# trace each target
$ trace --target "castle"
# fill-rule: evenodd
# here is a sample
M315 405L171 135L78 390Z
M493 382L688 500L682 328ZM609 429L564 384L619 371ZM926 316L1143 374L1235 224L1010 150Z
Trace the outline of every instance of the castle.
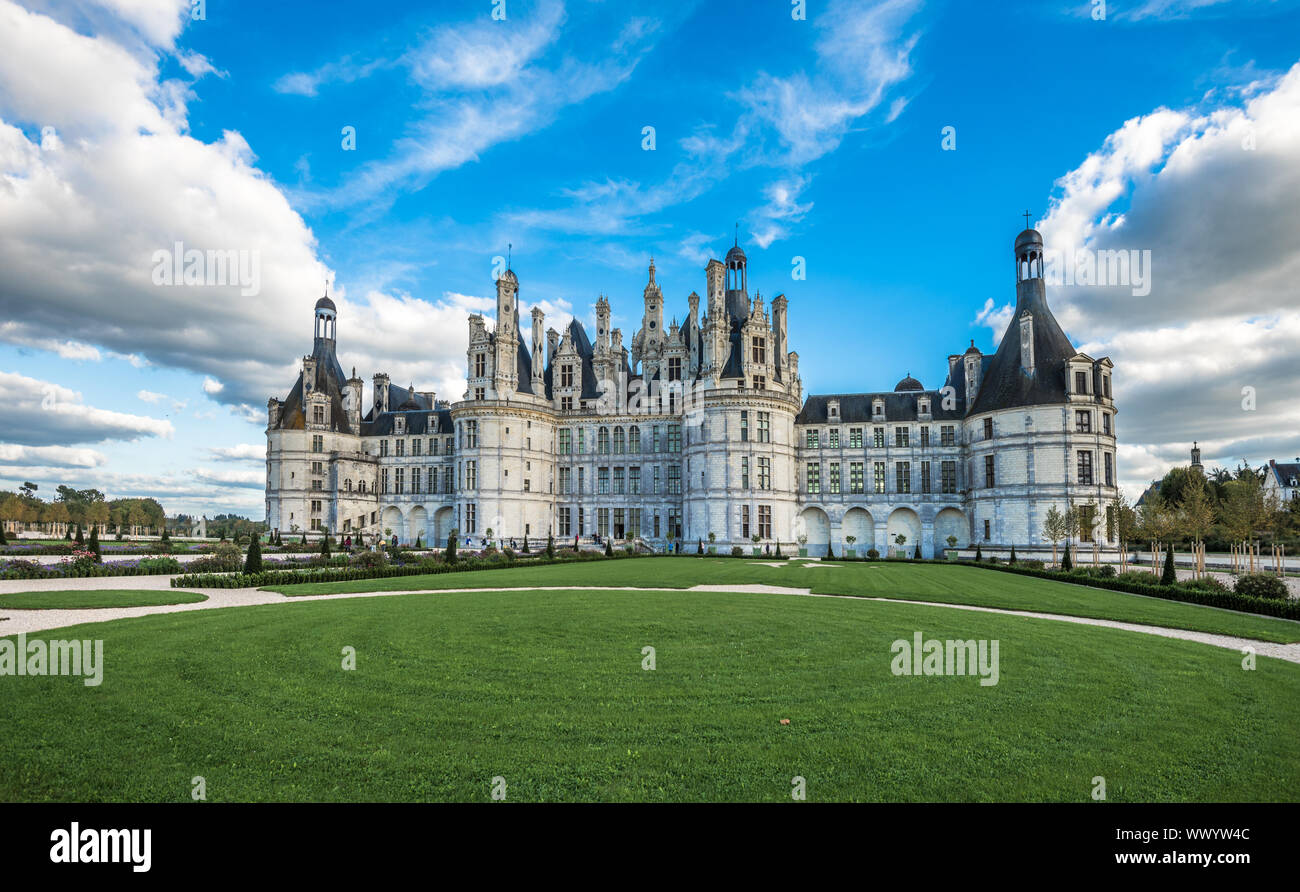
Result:
M626 347L603 295L597 300L594 343L578 320L545 331L542 310L531 309L531 345L520 334L519 281L510 269L497 276L494 327L478 314L468 317L467 390L454 404L374 374L369 411L363 412L363 380L345 375L337 357L337 306L326 296L316 303L313 349L287 398L268 401L266 511L274 531L443 545L454 528L462 539L546 540L602 539L658 546L701 540L723 546L802 542L813 555L851 547L934 557L947 545L1042 546L1042 521L1049 508L1076 506L1089 518L1080 538L1115 544L1109 509L1118 494L1112 363L1076 351L1047 307L1042 235L1028 228L1015 239L1016 306L996 353L987 356L974 347L948 357L948 379L936 390L907 375L890 391L806 396L787 334L788 300L749 295L746 255L738 244L705 267L705 299L691 292L684 324L664 324L664 297L651 260L640 327Z

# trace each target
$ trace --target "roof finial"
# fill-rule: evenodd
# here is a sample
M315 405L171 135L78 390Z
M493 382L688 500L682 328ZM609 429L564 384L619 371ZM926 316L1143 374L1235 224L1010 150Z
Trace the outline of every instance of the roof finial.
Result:
M512 269L512 243L508 243L508 248L507 269L510 270Z
M738 228L739 226L738 221L735 224L735 246L738 247Z
M328 298L329 292L329 279L328 276L325 280L325 287L324 296Z
M1024 214L1026 221L1026 229L1031 229L1030 220L1030 211L1026 210Z

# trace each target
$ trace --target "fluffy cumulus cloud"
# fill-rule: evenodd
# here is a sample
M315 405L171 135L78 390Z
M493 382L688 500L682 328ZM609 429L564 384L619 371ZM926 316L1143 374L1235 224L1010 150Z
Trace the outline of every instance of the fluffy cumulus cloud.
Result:
M1051 285L1049 297L1060 321L1090 356L1108 355L1115 361L1123 482L1135 489L1176 462L1185 463L1192 440L1200 441L1206 459L1230 465L1296 455L1300 405L1294 398L1296 357L1300 352L1300 303L1295 284L1300 278L1300 67L1266 81L1253 83L1208 107L1182 110L1159 109L1125 123L1095 152L1059 180L1049 215L1039 224L1049 250L1086 259L1114 250L1133 258L1150 251L1149 293L1135 293L1132 275L1127 284ZM988 305L981 316L1000 336L1007 308Z
M134 440L144 437L172 437L174 430L170 421L96 408L85 404L80 393L59 385L14 373L0 372L0 437L8 444L39 447L62 444L97 443L109 440ZM25 454L50 454L38 452Z

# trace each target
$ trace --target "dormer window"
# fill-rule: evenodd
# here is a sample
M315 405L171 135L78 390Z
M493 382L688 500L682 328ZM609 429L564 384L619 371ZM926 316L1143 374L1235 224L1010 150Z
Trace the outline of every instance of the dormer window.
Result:
M400 416L395 419L395 433L400 435L405 433L405 418Z
M878 418L884 416L884 404L883 400L876 399L873 403L872 411L874 416Z
M1088 373L1084 371L1076 371L1074 377L1074 388L1075 392L1082 395L1088 393L1087 383Z
M929 400L920 400L918 403L918 413L922 415L926 415L930 414L930 407L931 405Z

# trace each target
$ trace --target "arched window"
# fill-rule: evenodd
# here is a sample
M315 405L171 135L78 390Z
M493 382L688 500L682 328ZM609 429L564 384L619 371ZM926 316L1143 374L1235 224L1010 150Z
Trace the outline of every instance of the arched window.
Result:
M614 435L613 450L615 454L622 454L626 451L625 442L625 432L623 426L616 426L614 429Z
M641 452L640 441L639 427L635 425L628 427L628 451L631 453L637 453Z
M598 433L598 454L609 454L610 450L610 433L608 427L600 426Z

